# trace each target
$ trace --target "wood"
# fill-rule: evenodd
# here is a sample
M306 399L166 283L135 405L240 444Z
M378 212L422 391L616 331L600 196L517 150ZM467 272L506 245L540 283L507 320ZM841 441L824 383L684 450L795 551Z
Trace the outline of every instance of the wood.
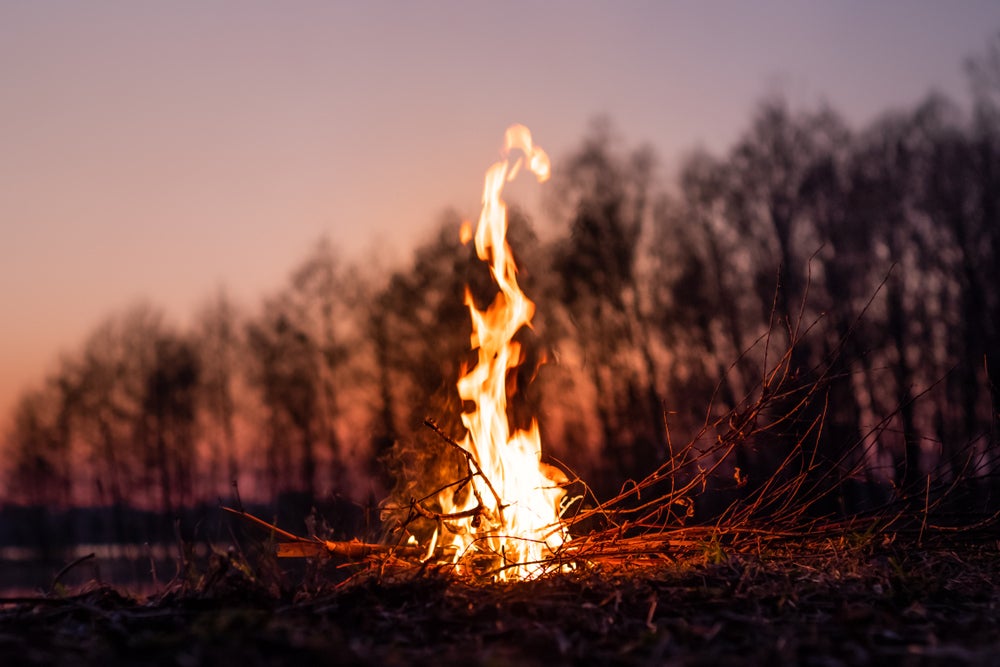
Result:
M298 558L305 558L335 555L353 559L362 558L372 555L396 555L409 558L419 558L425 555L426 550L420 546L405 545L395 546L389 545L365 543L355 540L344 542L321 540L315 537L306 538L295 535L244 511L224 506L222 509L247 519L270 530L287 540L276 545L276 553L277 557Z
M314 557L335 555L353 559L366 557L370 555L384 555L393 554L410 558L423 556L426 550L421 547L415 546L403 546L395 547L387 545L364 543L354 540L346 542L322 541L306 541L284 542L277 544L277 556L289 558Z

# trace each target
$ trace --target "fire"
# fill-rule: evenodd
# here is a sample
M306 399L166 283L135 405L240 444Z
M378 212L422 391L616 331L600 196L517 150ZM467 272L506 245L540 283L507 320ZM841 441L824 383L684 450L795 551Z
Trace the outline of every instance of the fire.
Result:
M506 240L508 210L501 196L505 183L514 179L523 167L535 174L540 183L548 179L550 166L547 154L533 143L529 129L521 124L507 128L502 158L486 172L482 210L474 236L478 258L488 263L499 292L485 312L477 309L467 288L465 300L472 320L471 348L478 351L478 362L457 383L460 397L475 408L461 416L468 433L460 444L476 462L480 473L472 477L471 488L459 501L455 489L444 490L439 497L443 512L452 516L468 514L448 523L448 535L435 533L435 539L442 547L455 549L455 560L471 553L491 554L500 560L499 579L529 578L545 569L545 563L568 537L560 515L560 502L565 492L558 483L561 472L541 462L541 445L537 422L533 420L528 430L511 431L507 413L507 374L522 362L520 344L512 339L523 326L530 326L535 306L517 285L517 268Z

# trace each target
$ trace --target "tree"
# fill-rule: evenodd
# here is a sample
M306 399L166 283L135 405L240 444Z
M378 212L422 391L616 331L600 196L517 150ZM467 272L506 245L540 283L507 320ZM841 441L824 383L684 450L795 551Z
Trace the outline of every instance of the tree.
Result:
M153 341L154 361L145 378L145 393L136 438L144 444L144 464L149 472L158 478L160 490L160 510L171 515L178 505L185 506L193 500L193 476L195 468L196 412L197 387L199 382L200 368L194 345L181 337L163 332Z
M141 429L149 373L155 362L154 342L162 331L163 315L147 304L138 304L120 315L109 318L100 324L84 345L81 358L74 372L74 382L80 395L78 424L81 441L85 444L92 466L94 488L99 501L118 507L150 501L149 469L142 449L147 443L136 442L136 436Z
M12 429L8 437L9 474L8 493L28 505L53 507L66 505L71 497L71 454L65 426L65 415L58 386L49 382L43 389L23 392L14 408Z
M200 369L197 403L202 413L203 425L201 429L207 450L207 473L211 493L221 493L221 488L238 479L241 469L237 448L236 433L238 410L237 396L246 371L245 343L241 333L242 319L236 307L225 291L221 290L197 315L193 340L196 346L197 364Z
M746 288L750 276L734 267L747 266L750 260L739 234L725 217L729 183L726 164L701 151L689 155L682 166L678 194L662 200L657 214L650 249L650 281L652 322L670 356L666 403L672 412L680 412L681 427L691 434L714 415L719 416L737 407L760 378L759 361L748 348L760 326L758 302Z
M437 420L445 431L458 436L462 428L460 417L462 407L457 394L456 383L468 360L471 326L464 300L465 286L471 284L474 293L484 294L486 278L472 248L461 245L459 238L460 219L454 213L447 213L431 239L417 248L411 265L392 273L372 304L371 319L378 365L380 432L393 434L393 446L383 454L383 462L389 472L385 483L397 485L393 494L406 500L431 491L439 477L446 478L457 465L448 451L421 426L427 417Z
M607 122L597 122L576 153L564 162L554 185L558 204L569 218L570 237L554 247L553 267L560 280L559 297L573 325L560 332L560 345L578 348L584 372L593 388L604 456L611 462L612 474L603 482L604 490L612 489L629 477L647 473L666 455L662 424L663 408L656 384L657 368L652 355L647 317L642 308L643 291L638 267L640 242L650 210L650 191L654 159L649 149L640 149L620 157L613 148L611 131Z
M262 314L248 325L248 342L255 368L251 376L269 413L270 442L267 448L268 468L273 489L277 490L293 465L298 468L295 487L311 497L316 493L317 475L322 465L334 488L339 487L345 478L345 448L337 431L344 426L342 387L349 384L348 365L363 326L352 307L359 288L349 280L329 240L321 239L303 263L293 271L289 285L276 297L266 302Z

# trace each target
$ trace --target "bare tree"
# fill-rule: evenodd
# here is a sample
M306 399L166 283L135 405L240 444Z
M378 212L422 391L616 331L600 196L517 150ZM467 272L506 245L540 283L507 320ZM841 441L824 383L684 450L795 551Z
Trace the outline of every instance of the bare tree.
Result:
M561 332L564 344L579 346L583 369L593 387L604 452L614 471L604 479L607 491L629 477L645 473L666 455L662 421L662 402L656 386L657 367L651 352L648 319L641 306L645 296L639 275L640 243L650 211L650 193L654 159L648 148L621 155L616 152L608 123L597 122L579 150L563 163L555 184L558 206L569 218L569 237L554 247L553 267L560 279L559 297L569 314L573 329Z
M190 342L176 335L163 332L153 340L154 361L145 378L145 392L140 420L136 430L136 437L144 446L144 463L150 474L158 479L160 490L160 509L171 515L178 506L185 506L192 500L193 476L195 468L196 403L200 369L195 350Z
M245 342L242 337L242 321L235 305L225 291L220 290L197 316L194 337L197 352L200 382L198 404L203 415L204 425L201 431L207 451L207 473L210 494L219 494L231 481L239 479L241 467L237 449L236 432L238 412L237 395L246 372Z
M65 415L58 387L50 383L41 389L26 391L20 397L14 409L12 431L7 435L8 477L7 489L10 497L28 505L52 507L64 506L71 498L71 452L65 426Z

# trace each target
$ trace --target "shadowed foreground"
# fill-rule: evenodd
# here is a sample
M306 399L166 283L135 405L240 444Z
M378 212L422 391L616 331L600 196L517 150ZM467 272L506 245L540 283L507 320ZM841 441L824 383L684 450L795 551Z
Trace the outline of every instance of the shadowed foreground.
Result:
M681 560L664 557L516 584L482 585L461 581L449 574L418 571L409 566L364 572L335 586L301 582L295 591L276 593L226 557L218 557L196 586L147 601L135 601L105 587L61 598L9 600L0 610L0 664L239 664L245 666L269 664L487 664L494 665L611 664L994 665L1000 652L1000 563L995 542L926 549L898 543L853 545L828 543L783 554L729 554L710 546ZM323 571L310 573L306 580L323 582ZM331 581L344 569L326 568Z

